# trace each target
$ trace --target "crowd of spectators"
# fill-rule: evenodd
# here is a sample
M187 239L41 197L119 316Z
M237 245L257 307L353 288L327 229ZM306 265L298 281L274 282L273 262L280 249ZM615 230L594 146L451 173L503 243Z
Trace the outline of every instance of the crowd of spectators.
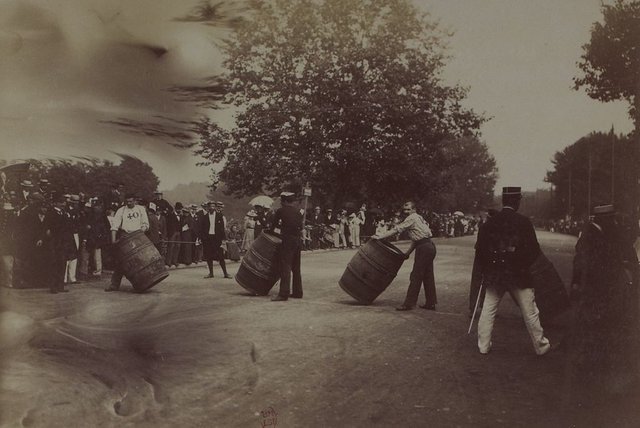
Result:
M2 206L0 213L0 280L5 286L46 288L50 281L53 259L63 257L66 263L64 283L72 284L100 278L104 270L111 270L113 266L110 237L116 211L124 205L126 197L124 185L118 182L106 195L58 194L50 189L48 180L43 178L35 182L23 179L16 190L1 192ZM199 204L170 203L157 191L151 201L137 198L136 203L145 207L149 220L149 228L145 233L164 258L168 268L203 263L203 255L201 221L207 212L209 201ZM308 210L301 240L303 250L358 248L374 235L390 229L402 221L400 212L385 212L379 208L369 209L363 204L360 208L324 209L318 206ZM271 229L272 211L270 207L254 206L243 219L226 221L224 247L225 258L238 261L264 229ZM426 219L435 237L456 237L475 233L482 221L480 217L464 216L461 212L441 214L423 211L421 215ZM62 221L50 221L57 214Z
M564 219L551 220L544 223L545 229L551 232L554 232L578 236L584 227L585 223L584 219L575 219L568 217Z
M321 207L315 207L312 212L307 213L303 238L303 250L311 250L333 248L357 248L367 241L371 236L390 230L404 219L399 211L386 213L382 209L374 208L369 210L365 203L358 209L336 209L328 208L323 211ZM426 211L419 211L430 227L434 237L456 237L475 234L482 220L479 216L466 216L460 212L443 214ZM403 236L397 236L396 239L403 239Z

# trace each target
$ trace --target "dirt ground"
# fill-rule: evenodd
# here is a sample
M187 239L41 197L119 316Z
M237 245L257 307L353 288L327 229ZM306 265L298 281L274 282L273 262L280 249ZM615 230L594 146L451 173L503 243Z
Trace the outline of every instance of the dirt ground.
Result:
M336 284L355 250L306 252L302 259L304 299L272 303L268 297L251 297L231 278L204 279L205 267L172 270L169 278L145 294L133 294L127 284L120 293L106 293L102 290L109 279L71 286L71 293L51 295L44 290L0 290L0 424L9 427L362 427L366 426L439 427L559 427L638 426L640 394L587 410L567 405L572 388L568 385L566 355L562 346L542 358L535 355L519 312L508 296L503 300L495 327L492 352L484 357L477 352L475 330L468 336L468 290L475 237L438 240L435 270L439 304L436 312L422 309L399 313L393 309L404 300L412 260L405 263L392 285L370 306L360 306ZM575 238L540 231L538 235L544 250L568 283ZM570 312L544 327L552 343L561 343L569 328ZM232 264L229 272L234 273L238 265Z

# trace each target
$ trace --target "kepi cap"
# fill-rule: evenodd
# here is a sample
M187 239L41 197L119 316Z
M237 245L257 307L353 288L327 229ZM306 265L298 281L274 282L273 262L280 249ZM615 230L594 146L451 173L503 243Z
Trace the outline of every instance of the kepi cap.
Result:
M502 191L502 195L521 195L521 187L516 187L512 186L510 187L503 187Z
M598 216L602 216L613 215L617 212L616 211L613 205L601 205L593 208L593 215Z

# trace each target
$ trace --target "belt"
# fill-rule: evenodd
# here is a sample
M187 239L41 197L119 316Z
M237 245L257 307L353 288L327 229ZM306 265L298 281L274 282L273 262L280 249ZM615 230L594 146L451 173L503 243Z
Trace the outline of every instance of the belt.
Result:
M421 238L420 240L416 241L415 242L415 246L418 246L426 243L430 243L431 241L431 239L429 238Z

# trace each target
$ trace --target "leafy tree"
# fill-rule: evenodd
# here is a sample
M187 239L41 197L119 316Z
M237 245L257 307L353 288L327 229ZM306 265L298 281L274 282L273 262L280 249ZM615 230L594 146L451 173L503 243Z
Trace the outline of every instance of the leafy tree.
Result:
M455 208L466 209L486 198L495 183L495 162L479 139L479 128L485 118L461 106L467 92L464 87L444 85L440 76L447 59L445 44L446 34L408 0L283 0L261 1L251 1L252 14L237 25L223 48L227 56L225 86L229 92L226 100L239 108L235 126L228 139L206 122L200 130L199 152L214 164L225 162L218 176L235 196L263 193L276 193L286 186L298 191L306 181L313 186L315 202L337 205L347 200L367 199L375 206L410 198L434 204L463 205ZM458 198L461 189L470 194L468 198Z
M625 100L630 103L629 114L635 124L636 130L640 129L640 0L617 0L613 5L602 5L603 23L597 22L593 24L590 42L583 46L584 51L579 66L584 74L574 79L576 89L584 87L590 97L606 102L617 100Z
M553 171L548 171L546 180L556 186L554 206L556 218L568 214L583 216L589 213L588 199L589 191L589 153L591 153L591 206L602 204L614 203L621 212L633 213L635 194L634 178L639 160L636 148L637 143L627 136L616 136L613 131L609 133L592 133L580 139L575 143L556 153L552 162L554 166ZM614 190L612 195L612 172L614 175ZM612 162L612 153L615 154Z
M148 164L132 156L120 154L121 161L117 166L110 161L93 158L79 158L75 160L66 159L28 160L31 165L28 177L36 182L40 178L47 178L50 182L50 189L59 194L69 193L74 194L83 193L89 196L102 196L108 193L113 185L120 182L124 184L126 192L131 192L144 199L150 200L159 183L159 179Z

